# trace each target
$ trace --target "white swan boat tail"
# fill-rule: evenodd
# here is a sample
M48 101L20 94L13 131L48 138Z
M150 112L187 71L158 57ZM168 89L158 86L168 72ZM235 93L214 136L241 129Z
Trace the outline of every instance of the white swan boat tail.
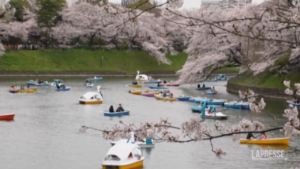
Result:
M102 168L105 169L109 169L114 168L123 169L142 168L143 166L143 162L145 158L142 155L141 150L139 146L135 144L127 143L129 144L117 144L109 149L109 150L105 157L103 162L102 163Z
M130 143L135 144L142 148L152 148L156 145L155 144L153 140L154 139L148 138L144 139L140 141L136 141L135 137L134 136L134 132L131 133L131 138L127 139L122 139L118 141L115 141L111 142L112 147L113 146L117 144L123 144Z
M101 104L103 102L103 98L100 90L101 86L97 86L98 92L88 92L84 94L84 95L80 97L79 102L79 104Z

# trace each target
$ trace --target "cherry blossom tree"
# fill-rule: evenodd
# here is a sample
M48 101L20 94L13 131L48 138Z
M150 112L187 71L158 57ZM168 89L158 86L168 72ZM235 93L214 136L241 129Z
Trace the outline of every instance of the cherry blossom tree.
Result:
M160 121L156 123L147 122L145 123L140 123L139 125L133 124L126 124L121 121L120 122L121 125L114 125L113 127L104 129L99 129L91 127L83 126L79 130L84 133L87 129L91 129L96 130L102 132L103 138L106 139L112 140L120 138L130 138L130 133L134 131L137 138L139 140L149 137L155 140L159 141L163 141L179 143L183 143L199 141L210 141L211 145L211 151L218 156L226 155L226 152L220 148L215 148L211 140L218 139L224 137L231 136L233 141L239 140L241 135L251 132L252 133L258 133L269 132L279 130L283 130L285 135L288 137L300 137L300 127L298 115L298 108L291 105L290 108L284 110L283 116L287 118L288 121L282 126L266 129L262 123L258 121L252 121L247 119L243 119L237 123L230 126L225 126L221 121L216 121L213 127L209 127L207 123L194 118L188 121L182 123L181 127L173 126L171 122L166 119L160 119ZM248 98L249 103L251 111L261 113L264 109L266 105L263 98L261 99L259 103L254 103L257 96L251 89L247 92L239 92L241 99ZM172 129L181 130L181 134L173 134Z

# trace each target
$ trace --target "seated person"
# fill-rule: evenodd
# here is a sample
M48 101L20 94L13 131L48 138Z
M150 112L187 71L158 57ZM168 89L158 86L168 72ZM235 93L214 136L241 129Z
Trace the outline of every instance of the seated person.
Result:
M166 97L167 95L165 91L163 94L163 97Z
M173 94L171 92L170 97L171 98L173 98Z
M124 110L121 104L119 104L119 106L116 111L117 112L123 112Z
M114 112L114 109L112 105L111 105L109 109L109 112L112 113Z
M205 85L204 82L202 88L205 88Z
M210 110L209 109L208 114L212 114L214 113Z
M266 134L263 132L261 135L261 140L266 140L267 138Z
M213 92L216 92L215 88L214 87L210 90Z
M27 90L31 89L30 88L29 84L28 86L27 84Z
M15 90L15 87L13 86L12 85L10 90L13 91Z
M133 81L132 83L133 85L137 85L138 84L137 81Z
M199 85L198 83L197 88L200 88L200 84Z
M167 83L165 79L163 82L163 83Z
M65 85L59 81L58 84L58 88L65 88Z
M160 87L160 83L157 83L157 87Z
M22 84L20 88L22 90L24 90L24 86Z

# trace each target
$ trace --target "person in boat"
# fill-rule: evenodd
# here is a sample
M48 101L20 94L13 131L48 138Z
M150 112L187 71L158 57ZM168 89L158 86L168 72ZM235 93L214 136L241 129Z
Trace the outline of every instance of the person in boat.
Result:
M200 102L199 107L202 107L203 106L203 102Z
M116 111L117 112L123 112L124 110L121 104L119 104L119 106Z
M214 87L210 90L213 92L216 92L215 88Z
M205 88L205 85L204 82L202 88Z
M163 94L163 97L166 97L167 95L165 91Z
M59 81L58 82L58 88L65 88L65 85Z
M197 88L200 88L200 84L199 85L198 83Z
M167 83L165 79L163 82L163 83Z
M137 81L133 81L132 84L133 85L138 85Z
M21 90L24 90L24 86L22 84L20 87Z
M13 86L11 86L10 90L13 91L15 90L15 87Z
M247 135L246 139L250 140L252 138L257 138L251 133L253 132L249 132Z
M157 87L160 87L160 83L157 83Z
M109 109L110 114L111 113L114 113L114 109L112 104Z
M173 93L171 93L170 96L170 98L173 98Z
M27 85L27 90L30 90L30 85Z
M261 140L266 140L267 138L266 134L263 132L261 135Z

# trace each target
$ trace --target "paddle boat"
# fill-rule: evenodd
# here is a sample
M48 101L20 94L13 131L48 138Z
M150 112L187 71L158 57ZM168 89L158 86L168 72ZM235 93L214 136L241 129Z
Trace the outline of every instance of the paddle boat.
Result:
M288 105L289 104L293 104L291 105L299 107L298 106L300 107L300 103L295 103L291 100L287 100Z
M37 81L31 80L25 83L30 86L49 86L51 85L47 82L49 81L45 81L41 83L40 83Z
M203 109L203 107L199 105L200 106L195 105L191 107L193 113L194 112L200 112L201 113ZM206 106L205 109L206 110L208 110Z
M213 95L217 94L217 91L213 91L210 89L206 91L206 94L209 95Z
M3 114L1 115L0 116L0 120L7 121L15 120L14 119L15 114Z
M143 162L145 158L142 155L141 149L138 145L129 143L125 144L116 144L110 148L104 159L102 163L102 169L110 169L114 168L123 169L142 168L143 166Z
M169 89L167 87L157 86L149 86L150 89Z
M207 103L208 102L204 101L202 106L200 107L202 108L201 111L201 117L204 119L210 119L221 120L225 120L229 117L226 115L221 112L216 112L215 106L209 106L207 110L206 107Z
M162 93L154 93L154 97L156 98L157 97L164 97ZM166 97L169 97L170 95L170 93L166 93Z
M223 106L226 101L227 100L222 99L218 99L202 98L190 98L189 101L191 102L200 103L205 101L207 105L218 105Z
M140 84L135 84L137 85L132 84L131 86L130 84L130 87L135 88L141 88L143 86Z
M143 82L148 81L151 79L146 75L144 74L140 74L140 73L138 70L137 73L135 80L138 81L145 81Z
M182 96L174 97L179 101L190 101L188 100L192 97L188 96L180 95Z
M132 94L139 95L143 94L142 93L142 91L140 89L139 91L129 90L128 92Z
M112 112L106 111L104 112L104 116L118 116L129 115L130 111L129 110L125 110L121 112Z
M154 97L154 94L156 93L144 93L144 92L140 95L148 97Z
M90 81L102 81L103 78L101 77L96 77L96 76L93 78L88 78L85 80Z
M160 83L161 83L161 80L159 78L158 80L144 81L144 84L152 84L157 83L155 84Z
M58 82L61 81L59 82L63 82L63 81L59 79L55 79L54 78L56 87L55 91L68 91L72 88L70 87L59 87L59 86Z
M227 79L227 78L226 74L218 74L217 79L219 81L226 81Z
M195 90L208 90L212 88L210 87L199 87L201 88L196 87Z
M19 91L15 90L9 90L10 93L17 93Z
M153 148L155 145L154 141L152 140L154 139L148 138L144 139L140 141L136 141L134 134L134 132L130 132L130 136L132 136L128 139L122 139L118 141L115 141L111 142L112 147L113 146L117 144L126 144L128 143L135 144L142 148Z
M180 84L170 83L163 83L159 85L161 86L165 86L172 87L176 87L180 86Z
M38 90L27 89L21 90L23 89L19 89L18 88L17 93L33 93L37 91Z
M95 85L92 83L85 83L85 85L87 88L91 88Z
M97 92L88 92L84 94L84 95L80 97L79 102L79 104L102 104L103 102L103 98L100 90L101 86L97 86Z
M249 103L247 102L241 102L243 101L239 102L235 101L229 101L231 102L226 102L224 103L224 107L226 107L236 109L241 109L250 110Z
M175 98L171 98L167 96L168 97L164 97L161 95L158 96L157 94L156 98L157 100L170 101L170 102L177 101L177 99Z
M287 137L283 138L269 138L265 140L249 139L251 140L247 139L240 139L240 144L255 144L270 145L288 145L289 143L289 138Z

